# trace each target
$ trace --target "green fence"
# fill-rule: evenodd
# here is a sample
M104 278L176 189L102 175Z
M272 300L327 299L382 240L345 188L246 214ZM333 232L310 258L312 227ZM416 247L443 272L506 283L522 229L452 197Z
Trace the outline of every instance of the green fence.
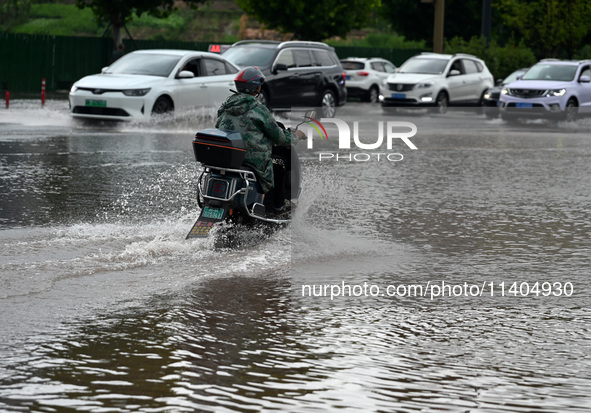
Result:
M100 72L102 68L109 65L114 44L110 38L53 36L14 34L0 34L0 90L15 93L40 93L42 80L46 79L46 90L49 92L69 89L72 83L84 76ZM353 47L335 47L337 54L341 59L352 56L361 57L384 57L398 66L411 56L421 51L419 50L403 50ZM161 48L170 49L183 49L204 51L208 50L209 42L187 42L132 40L124 39L126 51Z
M102 68L110 64L113 47L112 38L75 37L11 34L0 34L0 90L4 90L27 93L41 91L41 82L46 79L46 91L68 90L72 83L84 76L100 72ZM172 48L196 50L207 50L209 43L130 40L125 39L126 52L138 49Z

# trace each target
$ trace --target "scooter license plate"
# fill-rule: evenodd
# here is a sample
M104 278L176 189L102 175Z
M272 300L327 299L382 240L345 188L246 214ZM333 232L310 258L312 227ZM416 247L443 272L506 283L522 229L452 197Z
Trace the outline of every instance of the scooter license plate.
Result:
M205 207L202 213L202 217L221 220L223 218L224 210L223 208L214 208L206 206Z

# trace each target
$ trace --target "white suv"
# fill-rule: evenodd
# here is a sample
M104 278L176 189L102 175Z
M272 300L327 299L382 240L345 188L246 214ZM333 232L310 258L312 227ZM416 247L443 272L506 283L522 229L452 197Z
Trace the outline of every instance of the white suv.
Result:
M345 71L346 79L346 87L348 96L359 96L364 100L373 103L378 102L380 94L382 95L380 88L386 78L395 72L396 66L387 60L379 58L364 58L350 57L340 61Z
M493 86L493 77L483 61L474 56L466 54L458 54L450 55L431 53L423 53L409 59L398 69L396 73L388 77L383 86L385 93L381 104L384 108L395 107L436 106L440 113L445 113L449 105L464 106L481 105L484 93L489 88Z

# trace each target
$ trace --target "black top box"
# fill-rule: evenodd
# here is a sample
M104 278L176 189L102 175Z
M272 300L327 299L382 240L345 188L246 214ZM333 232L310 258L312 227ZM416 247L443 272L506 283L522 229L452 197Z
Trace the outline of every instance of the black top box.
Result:
M231 131L216 129L215 128L198 131L193 141L193 147L196 160L206 165L235 169L240 167L246 155L246 150L244 142L240 133Z

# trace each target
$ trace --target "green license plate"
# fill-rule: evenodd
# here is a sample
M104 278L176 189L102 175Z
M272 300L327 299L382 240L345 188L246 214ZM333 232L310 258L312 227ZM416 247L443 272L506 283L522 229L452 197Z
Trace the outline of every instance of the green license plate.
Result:
M107 102L104 100L94 100L88 99L86 100L85 101L85 106L90 107L105 107L107 106Z
M224 213L224 209L222 208L214 208L208 207L206 206L203 211L202 216L202 217L216 219L222 219Z

